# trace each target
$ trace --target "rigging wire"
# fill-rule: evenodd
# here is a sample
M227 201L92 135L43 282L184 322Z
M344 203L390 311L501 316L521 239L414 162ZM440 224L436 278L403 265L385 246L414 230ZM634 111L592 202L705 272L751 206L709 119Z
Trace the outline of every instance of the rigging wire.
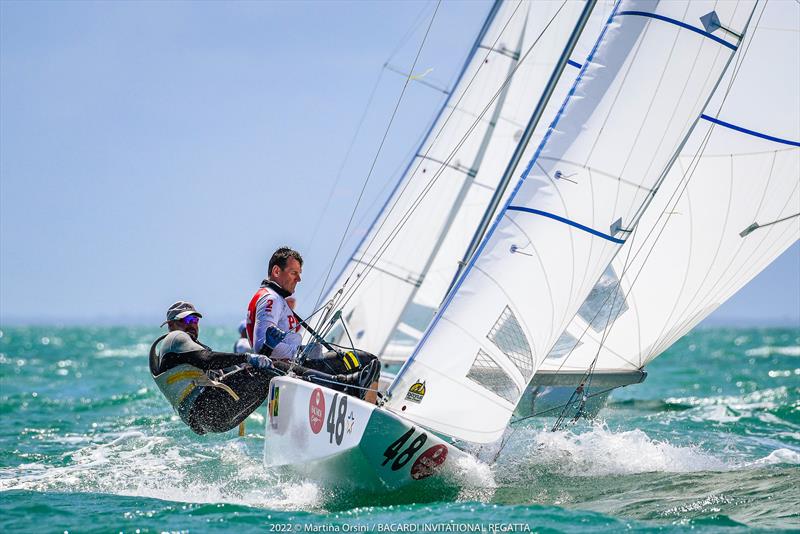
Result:
M411 80L411 74L406 79L393 111L391 117L382 137L380 144L371 165L367 176L363 184L355 205L351 211L349 219L338 246L330 265L322 286L321 292L324 290L334 265L337 259L355 215L374 170L376 164L402 101ZM413 73L425 44L442 1L438 0L435 8L412 65L410 72ZM318 303L322 297L321 293L317 300Z
M391 184L395 182L401 174L407 164L406 162L413 156L415 152L414 148L410 148L401 160L401 161L389 175L389 177L381 187L376 196L369 205L365 207L360 218L355 220L356 226L369 225L369 214L375 211L382 197ZM324 294L325 286L322 285L322 276L316 278L311 286L307 290L308 294L315 294L320 285ZM424 131L418 139L417 145L421 142L424 137ZM316 301L314 306L320 306L320 302Z
M402 48L417 29L422 19L430 4L425 4L416 17L415 20L390 54L384 63L374 83L346 152L337 172L335 178L326 198L330 199L335 191L338 187L345 168L350 159L352 151L360 134L367 115L371 107L384 73L387 67L398 52ZM325 207L318 217L310 238L304 249L311 249L315 240L321 224L327 213L331 203L330 201L325 204ZM319 305L319 298L315 304L315 307Z
M338 187L345 168L355 145L373 101L375 95L379 86L385 69L381 69L374 83L366 104L363 110L354 133L331 186L326 197L329 199L324 208L318 217L310 238L305 247L306 250L311 249L323 221L328 212L331 203L330 200ZM315 307L319 305L319 299L315 302Z

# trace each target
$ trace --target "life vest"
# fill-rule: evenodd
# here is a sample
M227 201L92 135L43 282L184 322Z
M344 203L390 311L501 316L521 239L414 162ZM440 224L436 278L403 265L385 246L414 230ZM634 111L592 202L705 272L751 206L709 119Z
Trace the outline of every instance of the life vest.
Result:
M251 347L254 347L254 331L256 315L256 309L258 301L268 292L267 288L262 286L253 296L248 306L246 324L247 337Z
M279 349L275 356L279 359L292 359L303 338L299 334L301 327L300 321L285 299L291 295L276 283L269 280L264 280L259 290L255 293L248 306L248 316L244 327L250 337L252 351L265 355L273 357L273 351ZM281 332L274 332L270 335L269 324L274 326ZM261 321L267 323L262 325Z
M157 345L170 333L167 333L158 338L151 346L149 356L150 370L156 384L161 392L170 403L185 423L189 424L188 416L195 401L203 391L205 387L218 387L226 391L237 402L239 397L233 389L223 383L211 379L206 372L190 364L181 364L161 373L157 374L159 358L156 352Z

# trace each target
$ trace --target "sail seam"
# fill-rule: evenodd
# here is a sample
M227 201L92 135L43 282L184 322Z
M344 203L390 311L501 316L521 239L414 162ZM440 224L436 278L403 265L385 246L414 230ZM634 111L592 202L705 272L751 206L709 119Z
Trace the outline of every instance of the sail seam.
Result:
M518 211L530 213L543 216L566 224L607 240L619 244L623 244L626 240L619 239L586 226L566 218L544 211L522 206L509 206L506 211Z
M655 19L670 23L697 33L729 48L734 51L737 51L737 46L719 37L713 35L707 32L678 20L654 13L639 11L634 11L631 10L619 12L615 16L631 15L634 16L641 16Z

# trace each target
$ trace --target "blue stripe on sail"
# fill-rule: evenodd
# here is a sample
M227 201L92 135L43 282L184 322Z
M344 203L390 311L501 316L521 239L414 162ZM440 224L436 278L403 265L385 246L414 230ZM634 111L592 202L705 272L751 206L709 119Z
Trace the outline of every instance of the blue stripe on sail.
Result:
M620 244L624 244L625 241L603 233L581 224L554 214L522 206L509 206L506 211L517 211L530 213L540 215L566 224L582 230L599 237Z
M567 62L567 64L576 68L580 69L582 66L581 64L577 62L570 59L568 59Z
M623 11L616 14L616 16L629 15L648 17L671 23L699 34L715 41L735 51L736 51L737 47L721 38L713 35L705 31L680 21L654 13L639 11Z
M800 142L780 138L741 127L704 114L702 114L701 118L724 127L750 135L772 141L793 146L800 147Z

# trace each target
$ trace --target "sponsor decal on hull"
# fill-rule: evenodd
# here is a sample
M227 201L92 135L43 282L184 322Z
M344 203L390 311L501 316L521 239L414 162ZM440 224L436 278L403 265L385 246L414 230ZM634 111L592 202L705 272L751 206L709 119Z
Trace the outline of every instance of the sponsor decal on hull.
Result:
M317 434L321 431L325 417L325 399L321 388L316 388L311 395L309 406L309 422L312 433Z
M425 478L435 473L447 458L448 452L447 446L443 444L438 444L428 449L419 456L412 466L411 471L411 479L418 480Z

